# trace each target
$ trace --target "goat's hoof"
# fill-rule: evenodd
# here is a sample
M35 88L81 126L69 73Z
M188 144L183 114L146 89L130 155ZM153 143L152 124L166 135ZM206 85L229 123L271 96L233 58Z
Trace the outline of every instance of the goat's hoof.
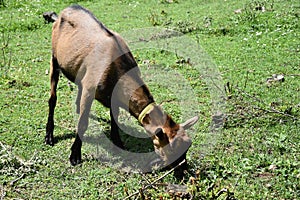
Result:
M70 157L70 164L73 166L75 166L81 163L82 161L81 160L81 156L73 155L73 152Z
M45 144L52 146L54 146L54 138L50 136L46 136L45 139Z
M70 159L70 162L72 166L75 166L81 163L81 160L79 159Z

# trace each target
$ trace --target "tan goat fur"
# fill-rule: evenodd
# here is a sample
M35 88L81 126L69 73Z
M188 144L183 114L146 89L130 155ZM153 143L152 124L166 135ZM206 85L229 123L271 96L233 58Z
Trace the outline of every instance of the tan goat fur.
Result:
M197 122L198 117L195 117L182 124L175 123L170 116L163 111L160 106L156 105L150 91L141 78L137 64L128 47L120 35L107 29L102 23L97 20L91 12L77 5L64 9L53 24L52 37L52 56L50 72L51 89L49 103L49 113L45 141L47 144L54 145L53 133L54 125L54 111L56 103L56 90L60 71L70 80L78 85L78 94L76 102L79 116L76 139L72 146L70 160L71 164L75 165L81 162L81 150L82 142L81 138L88 127L88 120L89 114L93 100L96 99L106 107L110 108L111 120L111 137L113 142L119 147L124 148L119 136L118 129L118 121L119 107L127 110L137 119L145 107L152 103L153 107L142 119L141 124L152 138L156 151L167 165L175 161L180 157L185 154L191 144L191 140L185 132L185 130Z

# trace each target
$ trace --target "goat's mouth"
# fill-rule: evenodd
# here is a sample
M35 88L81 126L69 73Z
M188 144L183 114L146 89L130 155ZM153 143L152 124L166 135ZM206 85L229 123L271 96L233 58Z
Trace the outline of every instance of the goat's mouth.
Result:
M186 159L186 155L187 151L185 152L180 156L176 159L174 159L174 158L169 161L165 162L164 165L163 170L167 170L175 167L179 165L181 165L185 163L185 164L187 163Z
M173 150L167 154L166 153L165 167L170 168L176 167L179 164L184 160L186 160L186 156L187 152L191 146L192 143L191 140L186 140L188 141L181 142L179 146L173 145L176 147L171 149Z
M187 167L186 152L178 158L172 162L167 162L165 161L161 158L157 158L153 160L150 162L150 166L152 170L159 170L161 171L170 170L174 168L182 170L186 169Z
M168 151L164 156L160 155L160 157L155 159L150 162L150 166L154 169L161 169L162 171L171 169L176 167L176 169L179 164L180 166L180 168L186 168L187 164L186 158L186 154L191 145L191 143L190 143L185 146L185 147L178 151L176 151L173 149L172 151Z

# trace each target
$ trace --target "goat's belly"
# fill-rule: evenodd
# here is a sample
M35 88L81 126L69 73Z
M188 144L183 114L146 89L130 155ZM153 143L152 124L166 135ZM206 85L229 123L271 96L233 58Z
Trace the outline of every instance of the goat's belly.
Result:
M97 90L96 94L95 99L98 101L106 107L110 108L111 106L111 95L108 93L100 92Z
M60 55L58 51L57 55L57 59L61 69L64 75L69 79L74 82L79 81L85 77L86 75L90 76L87 78L94 81L94 86L96 86L97 82L101 76L103 72L103 66L100 62L95 55L95 52L91 49L87 50L87 47L82 47L80 48L68 48L67 53L63 51Z

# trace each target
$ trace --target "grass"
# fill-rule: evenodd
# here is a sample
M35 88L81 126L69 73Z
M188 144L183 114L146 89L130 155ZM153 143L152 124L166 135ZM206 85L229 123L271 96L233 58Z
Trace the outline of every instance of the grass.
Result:
M49 97L49 79L47 73L51 52L51 24L45 24L41 16L43 12L52 10L58 12L70 4L77 3L88 8L108 27L117 32L124 33L140 28L156 27L171 28L182 33L205 51L211 62L208 67L216 66L222 77L221 82L225 115L223 127L215 136L211 131L211 124L215 113L209 79L188 60L195 55L181 56L173 52L157 49L133 49L133 53L139 63L143 75L155 98L178 122L191 115L196 113L201 117L195 129L190 133L193 139L193 145L188 153L189 168L182 181L176 180L172 174L166 176L156 185L140 194L139 199L178 199L182 197L200 199L297 199L300 195L300 137L299 133L300 89L300 29L299 25L300 5L297 0L283 1L276 0L210 1L131 1L127 0L113 1L57 1L35 0L31 1L5 0L0 2L0 55L0 145L0 199L123 199L162 176L164 172L155 172L148 174L128 173L112 164L106 151L95 152L95 146L85 143L83 149L84 162L79 166L71 167L68 160L76 125L76 118L74 106L76 91L71 89L66 79L62 77L59 83L55 133L58 142L53 148L43 144L48 108L47 102ZM174 77L166 77L164 86L160 74L178 73L192 88L194 96L187 96L193 106L187 113L177 108L181 101L175 89L180 88L181 81L174 81ZM94 104L93 110L96 115L104 119L109 120L108 110L98 104ZM101 138L109 128L107 121L95 121L100 133L97 137ZM134 148L144 148L144 142L136 144L137 140L124 136L125 145ZM123 113L124 124L140 131L136 122ZM284 75L284 82L278 81L266 82L274 74ZM169 187L176 185L184 189L181 194L171 193ZM160 72L154 77L156 69Z

